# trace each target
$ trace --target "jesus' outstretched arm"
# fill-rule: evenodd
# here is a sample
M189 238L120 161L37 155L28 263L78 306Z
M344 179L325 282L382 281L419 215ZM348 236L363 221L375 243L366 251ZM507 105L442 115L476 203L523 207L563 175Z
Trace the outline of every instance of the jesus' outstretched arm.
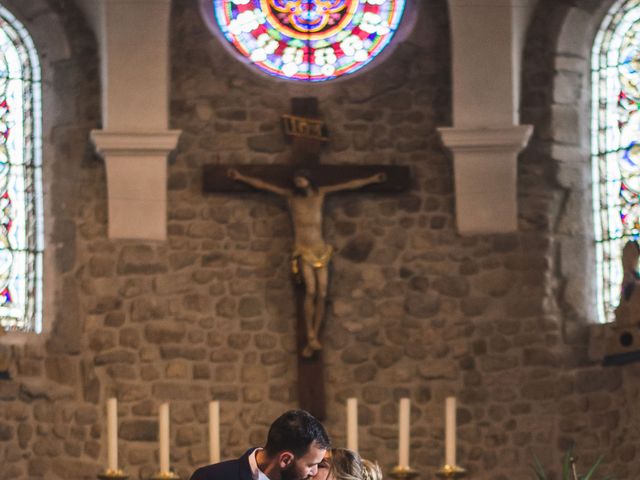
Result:
M248 176L241 173L237 170L232 168L227 171L227 174L231 179L245 183L257 189L264 190L284 197L288 197L292 195L292 191L286 189L265 181L259 178Z
M332 193L344 190L355 190L374 183L382 183L386 181L387 177L385 173L381 172L371 176L358 179L356 179L333 185L323 186L319 188L320 193Z

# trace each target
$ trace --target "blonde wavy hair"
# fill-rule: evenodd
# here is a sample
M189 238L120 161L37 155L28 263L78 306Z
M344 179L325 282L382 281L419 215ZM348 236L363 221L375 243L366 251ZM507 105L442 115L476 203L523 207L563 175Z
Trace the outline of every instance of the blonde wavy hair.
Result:
M360 458L359 454L350 450L341 448L331 448L330 467L329 473L333 476L335 480L382 480L382 473L378 463Z
M362 459L363 475L363 480L382 480L383 477L381 468L377 462L368 460L366 459Z

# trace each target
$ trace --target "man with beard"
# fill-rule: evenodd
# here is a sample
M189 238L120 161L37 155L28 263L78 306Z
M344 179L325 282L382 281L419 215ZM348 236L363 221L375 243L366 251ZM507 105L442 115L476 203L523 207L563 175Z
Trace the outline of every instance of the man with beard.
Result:
M308 412L301 410L293 410L285 413L273 422L269 430L265 447L249 449L243 456L238 459L223 462L200 468L191 476L191 480L308 480L316 474L318 467L330 445L329 437L321 423Z
M322 230L324 198L328 194L345 190L354 190L370 184L381 183L386 180L386 175L381 173L336 184L317 187L311 181L308 173L298 172L293 176L293 188L284 188L255 177L247 176L234 169L230 169L227 174L231 179L245 183L257 189L269 191L287 199L294 228L294 246L291 258L292 272L301 279L305 286L304 314L307 339L307 345L303 351L303 356L308 358L322 348L319 337L325 310L329 276L329 265L333 252L333 247L324 241Z

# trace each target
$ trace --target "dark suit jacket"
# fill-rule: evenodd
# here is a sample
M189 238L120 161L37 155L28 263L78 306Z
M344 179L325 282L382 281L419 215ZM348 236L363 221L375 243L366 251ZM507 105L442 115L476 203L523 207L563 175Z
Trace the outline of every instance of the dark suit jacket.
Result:
M196 470L189 480L252 480L252 475L249 460L249 456L256 448L251 448L243 455L240 458L202 467Z

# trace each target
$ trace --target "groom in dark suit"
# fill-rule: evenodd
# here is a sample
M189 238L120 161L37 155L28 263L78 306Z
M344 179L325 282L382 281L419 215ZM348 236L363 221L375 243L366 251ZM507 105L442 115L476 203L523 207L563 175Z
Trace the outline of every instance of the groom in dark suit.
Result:
M227 461L200 468L193 473L190 480L308 480L317 473L318 465L322 460L326 451L330 446L330 441L328 435L320 422L308 412L301 410L293 410L285 413L273 422L269 430L266 444L264 448L251 448L239 459Z

